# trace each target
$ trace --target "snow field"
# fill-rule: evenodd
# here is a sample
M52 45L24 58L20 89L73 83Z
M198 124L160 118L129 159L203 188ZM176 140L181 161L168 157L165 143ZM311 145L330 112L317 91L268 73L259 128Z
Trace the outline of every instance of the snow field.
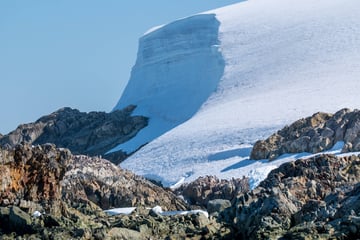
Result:
M305 0L301 1L289 0L250 0L180 20L155 29L140 40L138 59L124 94L116 108L136 103L138 107L135 113L150 116L150 125L131 141L116 149L133 150L141 143L150 142L121 164L121 167L129 169L138 174L159 180L166 186L170 186L180 181L188 182L204 175L215 175L221 178L249 176L253 188L270 172L284 162L293 160L302 155L284 156L274 162L249 160L249 153L252 145L256 140L265 138L284 126L300 118L309 116L318 111L335 112L342 108L359 108L360 68L360 1L354 0ZM197 28L192 26L211 28L206 34L196 35Z

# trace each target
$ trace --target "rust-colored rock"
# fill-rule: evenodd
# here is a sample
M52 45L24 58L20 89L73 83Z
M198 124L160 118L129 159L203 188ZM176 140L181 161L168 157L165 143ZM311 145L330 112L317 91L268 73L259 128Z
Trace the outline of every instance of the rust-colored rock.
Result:
M57 149L55 145L49 144L38 146L31 146L27 144L19 144L12 151L1 150L0 161L5 163L0 165L0 203L2 205L16 205L22 201L28 201L41 204L48 209L52 208L54 203L66 202L70 205L74 204L91 202L104 209L119 207L143 206L152 207L158 205L162 206L165 210L184 210L187 206L182 200L178 198L172 193L126 170L121 169L108 161L97 157L89 157L82 155L72 155L70 151L66 149Z
M50 144L39 146L31 146L27 144L20 144L14 149L0 149L0 172L2 176L0 180L0 235L5 239L112 239L120 236L135 237L141 239L165 239L169 237L177 239L183 239L187 237L207 239L224 239L226 235L231 239L232 234L231 229L214 219L208 219L204 214L195 214L172 216L151 216L149 208L159 205L165 210L184 210L190 208L187 204L171 192L160 187L128 171L121 169L108 161L97 157L90 157L82 155L72 155L68 149L59 149ZM115 207L133 207L138 207L131 216L124 215L108 216L102 210Z
M0 173L2 177L0 180L0 203L15 204L19 199L34 202L40 202L46 205L61 198L61 187L60 182L64 176L71 158L71 153L65 149L56 149L54 145L49 144L41 146L32 147L26 144L18 144L12 152L9 152L2 150L3 155L0 161L5 162L0 167Z

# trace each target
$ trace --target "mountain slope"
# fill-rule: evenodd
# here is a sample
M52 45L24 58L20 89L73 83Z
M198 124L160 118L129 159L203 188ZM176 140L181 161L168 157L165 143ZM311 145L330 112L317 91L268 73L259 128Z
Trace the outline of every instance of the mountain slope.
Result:
M239 177L244 174L254 178L258 175L264 176L283 161L278 161L269 165L264 162L254 162L247 160L253 143L257 140L269 135L275 130L301 117L308 116L318 111L333 112L345 107L357 109L360 98L357 92L360 87L360 6L360 2L355 0L314 1L272 0L251 0L181 20L181 28L190 30L195 17L206 18L213 15L220 24L217 32L218 42L211 41L215 48L221 51L221 61L218 54L208 55L206 60L200 59L206 68L201 71L196 67L191 67L198 45L181 58L184 76L178 78L174 63L163 60L152 64L151 68L141 65L134 67L128 86L133 85L132 89L142 89L142 85L148 82L152 74L158 74L159 78L152 78L151 83L160 85L162 89L153 95L162 94L161 99L168 109L159 108L160 115L180 111L185 107L191 107L194 111L185 118L168 128L175 127L147 145L120 165L139 174L161 180L166 186L183 178L189 182L200 175L213 174L226 178ZM184 78L190 83L196 79L197 74L204 81L216 82L216 89L202 103L188 99L179 107L176 103L179 98L167 89L190 90L178 87ZM191 43L194 35L179 33L167 38L169 28L177 28L177 24L170 24L158 28L141 38L139 52L144 51L142 43L144 39L162 47L162 41L174 43L175 39ZM139 100L148 93L139 91L132 99L125 100L125 95L137 93L128 87L125 91L117 107L128 104L137 104L140 110L146 105L158 108L156 98L148 98L145 105ZM219 78L210 80L205 70L213 71L215 65L218 70L223 66L214 62L224 64L223 71ZM157 122L163 126L152 113L139 112L150 118L149 128ZM168 59L172 57L172 51L179 49L176 44L170 44ZM203 87L195 84L190 88L191 92L203 91ZM135 138L139 143L144 140L148 141L152 138L144 139L141 131ZM158 71L163 68L168 69L167 76ZM168 76L172 76L171 81L171 88L167 87ZM159 58L159 53L155 51L151 58ZM127 150L128 146L120 146L118 148ZM166 39L155 39L160 35ZM141 74L142 68L148 71ZM152 84L150 89L155 89Z

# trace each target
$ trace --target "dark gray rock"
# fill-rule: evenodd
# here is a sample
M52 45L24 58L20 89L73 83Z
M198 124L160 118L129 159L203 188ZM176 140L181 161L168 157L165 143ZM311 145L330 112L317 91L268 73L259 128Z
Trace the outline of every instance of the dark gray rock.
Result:
M59 147L68 148L75 154L80 154L92 156L103 156L117 164L128 156L126 153L120 151L106 155L106 152L118 145L127 141L133 137L143 128L147 126L148 120L146 117L138 116L131 116L135 106L130 106L122 110L119 110L108 113L102 112L91 112L87 113L81 112L75 109L67 108L63 108L49 115L42 117L35 122L21 125L15 130L4 136L0 137L0 145L13 147L20 143L24 142L35 145L38 144L52 143Z
M61 225L61 223L60 219L59 219L54 216L50 214L46 214L43 218L44 226L47 228L57 227Z
M129 229L132 234L136 234L139 239L146 236L146 239L224 239L234 239L231 230L223 224L218 222L215 218L207 218L203 213L168 216L163 216L155 214L144 215L136 213L134 213L129 216L117 216L113 223L113 227L117 229L108 232L111 234L118 231L118 229Z
M177 195L181 195L192 205L197 205L206 208L209 201L215 199L224 199L231 200L235 199L238 194L248 191L250 186L247 178L234 178L229 180L223 179L219 179L215 176L206 176L204 177L200 177L194 181L188 184L183 185L175 191Z
M10 208L8 207L0 207L0 224L1 228L2 228L6 231L7 229L11 229L9 228L9 224Z
M237 199L236 203L231 207L233 215L227 222L234 224L237 239L350 239L357 238L360 234L359 222L360 208L360 156L337 157L333 155L320 155L309 159L302 159L284 164L269 173L268 177L255 189L249 192L241 194Z
M108 233L105 239L117 239L121 240L134 239L143 240L148 239L144 235L137 231L125 228L121 228L115 227L116 228L112 228Z
M15 231L21 234L29 233L33 233L31 217L25 212L23 211L19 208L15 206L13 206L10 208L9 219L9 228L11 231Z
M213 199L215 200L210 200L207 205L207 209L208 213L213 215L214 214L218 214L222 212L226 209L230 207L231 207L231 202L229 200L223 199Z

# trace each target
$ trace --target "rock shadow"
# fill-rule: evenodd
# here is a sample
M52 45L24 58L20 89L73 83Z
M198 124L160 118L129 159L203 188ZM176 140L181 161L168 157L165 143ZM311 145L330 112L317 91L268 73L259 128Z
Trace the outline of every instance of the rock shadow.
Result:
M244 147L246 148L241 148L224 151L213 154L208 157L208 160L211 161L215 161L227 159L234 157L249 157L252 147Z
M225 172L248 166L257 162L257 161L246 159L244 160L242 160L221 170L221 172Z

